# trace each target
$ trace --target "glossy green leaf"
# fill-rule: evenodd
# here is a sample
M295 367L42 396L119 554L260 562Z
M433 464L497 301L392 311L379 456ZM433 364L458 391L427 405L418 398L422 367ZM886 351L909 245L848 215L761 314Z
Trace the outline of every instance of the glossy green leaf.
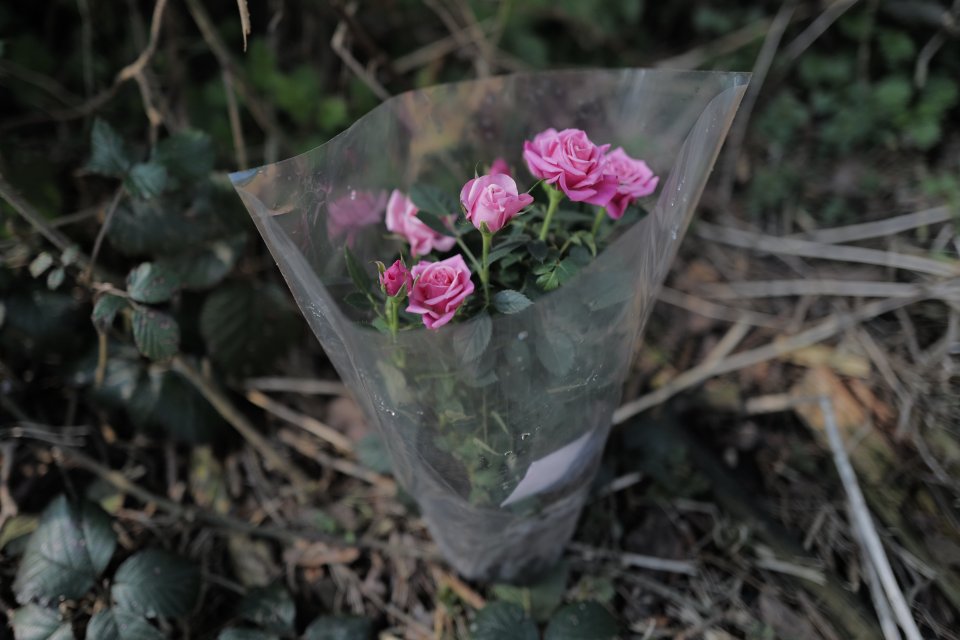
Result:
M492 602L478 612L474 621L470 628L472 640L539 640L539 634L536 626L519 605L507 602Z
M166 168L169 174L180 180L193 181L206 177L213 170L215 157L211 139L206 133L195 130L182 130L159 142L154 149L153 160Z
M493 592L499 600L515 603L523 607L530 616L539 622L546 622L562 602L569 576L569 566L566 562L561 561L537 579L534 583L522 586L512 585L497 585L493 586Z
M91 135L91 157L87 165L87 169L92 172L114 177L121 177L129 170L132 163L129 157L122 138L111 126L97 117L94 122Z
M373 636L373 625L370 619L359 617L335 616L320 616L309 624L303 635L303 640L370 640Z
M196 290L207 289L219 283L230 273L240 256L247 238L246 234L240 234L233 237L213 242L197 250L186 253L161 258L155 263L175 274L179 280L181 288Z
M179 287L180 283L176 273L167 267L159 263L145 262L132 269L127 276L127 292L133 300L145 303L157 303L164 302L170 299Z
M554 290L572 278L579 270L581 265L572 257L568 257L557 263L540 267L534 269L534 274L538 275L536 282L544 291L550 291Z
M153 309L145 308L138 308L134 311L132 325L135 344L142 354L153 360L165 360L176 354L179 348L180 333L178 324L171 316Z
M236 370L251 371L262 370L285 351L295 338L301 325L284 292L272 284L259 286L246 282L236 282L221 287L211 293L206 299L200 313L200 332L214 361L232 372Z
M527 297L518 291L510 290L503 290L494 295L492 301L494 308L501 313L506 314L511 314L521 312L533 303Z
M619 626L615 618L603 607L596 602L586 601L567 605L556 612L549 622L543 640L615 640L619 637Z
M460 213L461 207L457 195L453 192L438 188L432 185L419 183L412 186L410 190L410 198L413 203L420 211L428 213L438 217ZM448 228L447 235L451 234Z
M100 611L93 616L88 625L86 633L87 638L99 640L164 640L165 635L139 613L118 609L111 608Z
M11 622L15 640L73 640L73 633L69 623L61 621L59 612L55 609L51 609L32 604L29 604L14 611Z
M96 504L86 501L76 504L70 503L65 496L58 496L44 511L37 530L31 535L12 587L19 602L25 603L31 600L52 601L60 598L73 599L81 597L90 589L113 555L116 544L116 535L112 529L109 516Z
M167 171L164 166L155 162L136 163L131 169L124 181L124 185L128 192L137 197L145 199L154 198L162 193L167 185Z
M544 368L554 375L560 376L566 374L572 366L575 358L576 352L575 344L569 336L555 329L548 328L536 336L535 345L537 355Z
M481 356L486 349L490 341L492 332L492 322L489 315L483 312L467 322L456 326L456 332L453 339L453 346L461 361L465 363L472 362Z
M293 632L296 613L295 604L289 592L280 584L275 584L269 586L251 589L241 600L238 606L238 612L241 618L254 623L260 627L280 633Z
M175 617L185 615L197 602L200 585L200 573L196 563L164 550L149 549L137 553L124 561L116 571L111 590L112 599L119 608L143 614L148 617Z
M279 636L258 629L244 628L228 628L223 631L217 636L218 640L279 640Z
M429 211L421 210L417 212L416 217L436 233L447 236L455 236L459 233L445 223L443 218Z
M348 272L357 290L367 295L373 291L373 286L371 278L367 271L348 246L344 246L344 256Z

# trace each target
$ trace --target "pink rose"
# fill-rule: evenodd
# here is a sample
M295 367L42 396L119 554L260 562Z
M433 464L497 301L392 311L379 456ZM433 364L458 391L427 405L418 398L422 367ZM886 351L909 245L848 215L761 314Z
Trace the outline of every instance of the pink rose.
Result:
M497 157L491 165L489 173L491 175L503 174L509 176L511 174L509 166L505 159L501 157Z
M466 218L477 228L481 229L481 223L485 223L491 232L498 231L523 209L533 203L533 197L527 193L519 194L515 181L507 174L495 174L482 176L468 181L461 190L460 199L465 211Z
M471 273L462 256L458 254L445 260L434 262L421 261L411 269L411 274L415 281L409 293L410 302L406 310L412 313L421 314L426 328L436 329L450 321L467 296L474 292L474 285L471 279Z
M601 206L605 206L615 194L617 183L615 178L603 172L604 155L609 145L597 146L589 139L584 131L577 129L568 129L558 132L552 127L536 135L532 141L525 141L523 156L532 174L550 184L557 184L571 201L582 202Z
M408 294L412 286L412 278L410 273L401 260L397 260L380 275L380 283L389 297L393 297L397 295L405 283Z
M620 147L607 154L605 160L605 172L616 177L618 183L615 195L606 206L608 215L614 219L620 219L626 208L638 198L652 194L655 190L659 180L644 161L635 159L626 154Z
M394 190L391 194L387 204L386 217L386 226L388 230L404 237L411 246L411 252L414 257L425 255L433 250L441 252L449 251L456 242L455 238L438 233L416 217L418 209L407 196L398 190Z
M346 243L352 246L358 232L364 227L379 223L382 219L387 197L384 191L372 192L352 190L347 194L328 204L327 230L329 239L335 240L346 234Z

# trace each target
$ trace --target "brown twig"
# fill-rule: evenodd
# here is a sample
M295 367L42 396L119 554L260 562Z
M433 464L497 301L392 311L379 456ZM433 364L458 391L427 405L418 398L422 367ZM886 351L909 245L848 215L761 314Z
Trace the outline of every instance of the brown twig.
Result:
M266 377L262 378L250 378L245 381L244 385L246 389L264 392L286 392L307 395L319 395L344 396L349 394L347 387L340 381L282 377Z
M914 229L952 221L956 217L956 213L946 206L941 206L903 215L891 217L877 221L838 227L817 230L786 237L828 244L846 243L888 236Z
M666 559L616 550L599 548L575 542L567 544L567 549L574 552L588 562L598 560L615 561L624 567L647 569L647 570L695 576L699 574L695 562L687 560Z
M353 442L337 430L310 416L297 412L256 390L249 390L246 395L247 399L253 404L261 408L275 416L297 426L318 438L330 444L343 453L352 455L354 451Z
M108 231L113 218L117 210L122 197L126 191L121 185L117 190L108 207L102 224L95 239L93 249L87 265L84 271L82 278L83 282L91 282L91 278L94 270L96 261L101 248L102 243Z
M730 322L744 322L756 326L775 329L783 329L784 321L772 315L759 312L720 305L687 293L679 291L663 286L658 296L658 300L687 310L709 318Z
M182 356L178 355L172 360L172 368L190 381L194 386L229 424L233 426L249 444L255 448L274 471L286 475L300 494L310 485L307 477L288 460L283 458L253 425L215 385L213 381L207 379Z
M233 78L231 72L226 68L222 68L221 71L227 105L228 115L236 160L238 169L243 170L249 167L246 152L246 148L240 116L235 93Z
M340 21L337 26L331 39L331 47L344 63L350 71L354 73L380 100L387 100L391 95L375 76L364 67L353 55L346 43L346 36L348 32L348 24L344 21ZM349 5L346 10L352 10Z
M315 442L290 429L280 429L278 436L280 441L292 447L306 457L315 461L319 464L372 485L388 495L395 495L397 490L396 482L391 478L374 472L345 458L333 456L320 449Z

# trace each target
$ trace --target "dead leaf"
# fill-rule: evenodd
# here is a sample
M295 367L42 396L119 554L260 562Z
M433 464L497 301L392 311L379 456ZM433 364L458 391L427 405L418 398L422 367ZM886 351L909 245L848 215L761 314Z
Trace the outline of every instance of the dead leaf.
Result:
M782 360L801 366L809 367L828 366L839 374L851 377L866 378L870 375L871 369L870 361L866 356L846 350L841 350L822 344L818 344L791 352L782 356Z
M278 576L278 568L269 545L263 541L253 540L243 535L231 535L228 539L228 549L232 562L235 574L240 583L247 587L260 587L269 585Z
M764 590L759 597L760 615L763 622L775 631L776 637L785 640L819 640L821 637L809 621L804 617L797 614L793 608L788 606L778 599L769 590Z
M313 569L332 564L350 564L359 558L361 552L355 547L334 547L322 542L316 542L310 543L303 541L297 543L294 547L286 549L284 553L284 559L287 564L292 564L309 569Z

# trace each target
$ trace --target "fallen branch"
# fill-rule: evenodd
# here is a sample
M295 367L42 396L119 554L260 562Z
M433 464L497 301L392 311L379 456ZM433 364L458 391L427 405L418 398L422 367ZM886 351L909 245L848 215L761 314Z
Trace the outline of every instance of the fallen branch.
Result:
M734 282L703 285L698 292L709 298L717 300L745 299L775 297L800 296L835 296L858 297L911 298L927 293L932 297L960 295L960 278L928 286L908 283L818 279L809 280L782 280Z
M690 576L698 576L698 570L696 565L693 561L683 560L667 559L621 551L594 547L575 542L567 544L567 549L576 553L581 556L587 561L592 561L598 559L614 561L625 567L648 569L654 571L682 574Z
M257 390L249 390L246 395L247 399L252 403L279 418L299 427L305 431L330 444L345 454L352 455L354 451L353 442L339 431L312 417L298 412L274 400Z
M858 241L888 236L921 227L948 222L954 219L957 215L948 207L942 206L871 222L817 230L786 237L828 244L832 244Z

